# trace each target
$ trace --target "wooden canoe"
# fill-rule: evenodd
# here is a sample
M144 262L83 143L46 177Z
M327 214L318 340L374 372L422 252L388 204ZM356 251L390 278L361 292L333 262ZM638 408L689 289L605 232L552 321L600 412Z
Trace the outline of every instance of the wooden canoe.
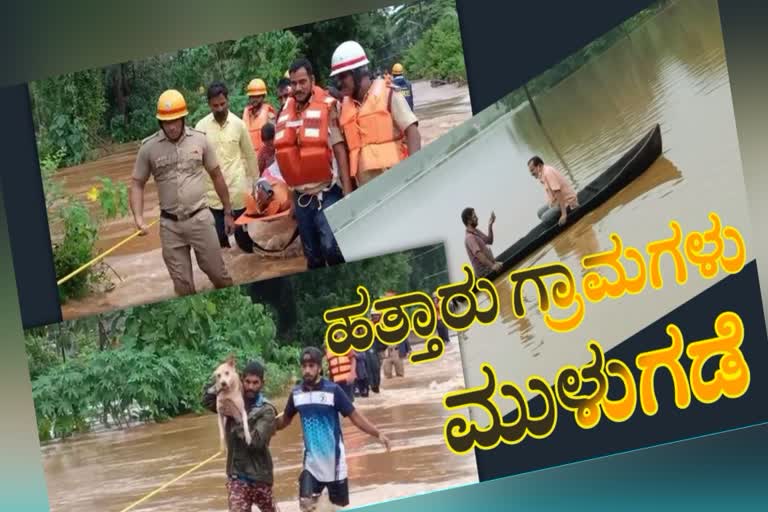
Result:
M501 253L496 259L502 263L502 269L485 276L492 281L507 272L581 218L596 208L618 192L647 170L662 154L662 139L660 127L657 123L651 130L616 162L578 193L579 207L568 215L566 224L561 226L556 222L552 225L541 223L535 227L525 236Z

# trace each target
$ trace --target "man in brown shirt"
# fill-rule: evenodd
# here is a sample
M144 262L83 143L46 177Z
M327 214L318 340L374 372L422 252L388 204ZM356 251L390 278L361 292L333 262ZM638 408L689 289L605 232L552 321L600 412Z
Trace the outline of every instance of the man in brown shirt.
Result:
M178 296L195 293L190 249L194 249L197 262L217 289L234 284L224 264L213 217L206 200L206 172L210 177L223 206L227 233L231 233L234 225L228 189L220 169L215 152L204 133L186 126L185 120L188 113L185 100L178 91L168 90L160 96L156 115L161 129L142 141L133 170L130 201L136 227L145 235L147 231L143 211L145 186L150 176L154 177L157 187L161 211L160 232L163 257Z
M497 271L501 269L501 263L496 261L489 246L492 245L494 237L493 232L493 225L495 222L495 215L492 211L489 222L487 235L477 229L478 223L478 219L474 209L468 207L463 210L461 216L466 229L465 240L465 246L471 263L477 277L483 277L487 275L492 271Z

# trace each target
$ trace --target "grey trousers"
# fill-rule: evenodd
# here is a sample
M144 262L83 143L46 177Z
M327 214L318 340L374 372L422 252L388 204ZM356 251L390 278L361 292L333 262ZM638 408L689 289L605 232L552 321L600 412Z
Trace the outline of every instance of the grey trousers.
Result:
M545 205L538 210L537 215L544 225L553 225L557 223L561 215L559 206L552 207ZM567 207L567 213L569 214L573 211L573 207Z

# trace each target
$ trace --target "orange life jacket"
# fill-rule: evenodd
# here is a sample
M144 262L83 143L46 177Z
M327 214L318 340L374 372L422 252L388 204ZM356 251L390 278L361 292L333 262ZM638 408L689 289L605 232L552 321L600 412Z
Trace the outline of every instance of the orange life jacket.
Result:
M254 196L248 193L245 200L246 206L246 211L234 222L239 225L246 224L254 219L274 216L291 209L292 203L290 191L285 183L276 179L266 179L273 189L273 195L271 199L264 209L260 208Z
M272 106L266 103L262 103L258 114L255 118L251 115L252 107L251 105L247 105L244 110L242 118L248 130L254 150L258 152L258 151L262 146L261 128L269 122L269 116L270 114L274 115L274 110Z
M266 216L271 216L291 209L292 203L290 192L287 185L282 181L275 179L268 179L273 191L273 198L262 213Z
M393 90L384 79L378 79L373 82L361 107L357 107L351 97L345 97L342 103L340 122L349 151L350 173L353 177L359 172L373 170L388 169L400 162L403 156L402 134L395 136L394 123L390 110L390 103Z
M329 132L330 110L337 100L320 88L315 86L309 105L299 114L296 110L296 102L294 98L288 98L277 119L275 139L275 156L283 178L290 187L294 187L312 183L326 182L332 180L332 151L329 145Z
M333 382L344 382L351 383L351 378L352 364L351 357L355 357L352 355L338 356L327 350L326 355L329 365L330 377Z

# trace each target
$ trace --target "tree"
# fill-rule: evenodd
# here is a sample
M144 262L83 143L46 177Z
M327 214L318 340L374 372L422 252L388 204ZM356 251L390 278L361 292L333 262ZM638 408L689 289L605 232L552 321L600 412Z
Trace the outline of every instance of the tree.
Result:
M39 149L42 157L48 156L61 149L65 150L62 162L66 165L74 165L85 161L89 153L96 145L102 132L103 118L106 108L103 80L104 71L98 69L65 74L33 83L30 89L33 99Z
M321 84L327 85L332 55L338 45L349 40L354 40L361 44L365 50L374 67L387 57L388 46L392 40L388 17L384 9L372 12L328 20L300 26L289 30L301 39L304 56L308 58L314 67L316 77Z
M287 277L292 281L297 312L296 336L298 342L303 345L322 346L326 328L323 313L328 309L354 303L359 300L356 291L359 284L365 286L371 295L372 299L376 299L388 290L407 293L411 274L411 267L408 261L408 254L399 253L326 268Z
M448 81L466 81L466 73L458 17L455 11L443 15L436 24L424 32L423 36L410 48L405 57L405 64L412 76L418 78L442 79Z

